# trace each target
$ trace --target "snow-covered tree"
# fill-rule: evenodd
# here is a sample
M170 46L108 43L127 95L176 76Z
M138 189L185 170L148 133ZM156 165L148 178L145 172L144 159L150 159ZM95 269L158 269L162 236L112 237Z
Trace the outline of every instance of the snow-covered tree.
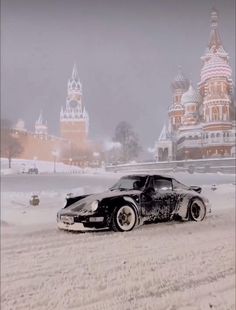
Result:
M120 157L121 161L126 162L127 162L136 158L137 158L141 149L139 142L138 136L134 131L132 127L129 123L125 121L121 121L116 127L115 129L115 133L113 139L114 142L118 142L121 144L120 153Z

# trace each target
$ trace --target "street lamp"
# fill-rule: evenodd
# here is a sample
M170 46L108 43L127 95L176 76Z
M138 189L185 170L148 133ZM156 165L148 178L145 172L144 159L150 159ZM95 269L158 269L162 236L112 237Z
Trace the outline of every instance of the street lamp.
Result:
M70 158L69 159L70 165L72 165L72 160L74 159Z
M53 172L56 173L56 162L57 158L59 155L59 151L55 150L52 151L53 159L53 164L54 162L53 168Z
M34 168L37 168L37 158L38 160L37 156L35 156L33 157L34 163Z

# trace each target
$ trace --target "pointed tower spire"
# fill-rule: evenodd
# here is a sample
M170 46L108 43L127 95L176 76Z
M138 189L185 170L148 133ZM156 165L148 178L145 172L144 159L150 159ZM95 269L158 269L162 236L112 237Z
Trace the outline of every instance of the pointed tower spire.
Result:
M194 90L193 84L191 79L190 81L189 79L189 86L188 90Z
M159 137L158 141L166 141L168 138L167 130L166 123L164 123L162 130Z
M82 86L79 77L77 67L75 62L72 70L72 74L68 81L68 96L70 96L73 92L73 94L78 93L79 93L80 97L82 94Z
M73 67L72 74L72 79L75 80L79 80L78 76L78 72L77 67L75 62Z
M43 124L42 110L41 109L39 116L38 121L37 119L37 124Z
M41 109L39 116L40 117L36 120L35 125L35 133L38 134L43 135L47 135L47 123L46 121L44 125L43 120L42 111Z
M211 27L210 38L208 46L211 49L214 45L217 48L221 46L222 46L222 44L218 30L218 12L214 7L211 12Z

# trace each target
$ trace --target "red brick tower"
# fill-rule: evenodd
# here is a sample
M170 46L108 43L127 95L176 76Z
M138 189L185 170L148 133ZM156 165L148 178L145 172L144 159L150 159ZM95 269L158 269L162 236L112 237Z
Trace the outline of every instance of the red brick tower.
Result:
M66 106L61 108L60 119L60 123L61 137L71 141L73 146L79 149L85 149L86 147L88 135L88 130L89 120L88 115L82 102L82 86L78 76L76 65L74 65L71 78L68 81L68 93L66 101Z

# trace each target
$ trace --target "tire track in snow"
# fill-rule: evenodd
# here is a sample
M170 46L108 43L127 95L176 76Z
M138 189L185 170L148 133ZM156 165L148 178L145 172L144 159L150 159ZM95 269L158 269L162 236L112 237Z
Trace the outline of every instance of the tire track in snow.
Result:
M128 234L70 234L50 231L46 234L38 234L33 232L33 236L29 234L8 237L5 243L9 242L3 250L2 297L2 303L5 309L70 309L115 309L121 305L121 309L131 309L138 304L143 305L147 302L147 308L136 307L139 309L157 309L150 300L162 300L164 305L168 305L167 300L174 294L215 282L230 276L234 273L234 246L232 241L234 236L233 227L227 224L232 220L228 217L228 222L215 228L207 225L182 225L176 224L173 230L173 226L155 225L147 226ZM24 252L19 252L21 239ZM190 229L191 235L186 229Z

